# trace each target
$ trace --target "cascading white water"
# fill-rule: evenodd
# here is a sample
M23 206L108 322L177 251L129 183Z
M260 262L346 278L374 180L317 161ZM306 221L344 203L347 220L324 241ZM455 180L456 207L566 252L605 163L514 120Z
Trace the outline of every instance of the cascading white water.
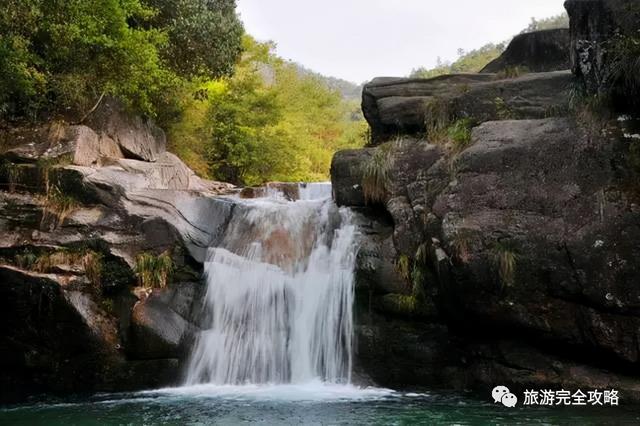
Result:
M205 325L196 342L188 370L187 385L208 384L224 385L305 383L316 380L332 383L350 383L352 354L355 242L356 227L352 224L350 210L337 208L330 199L330 184L314 184L300 187L301 201L289 202L279 196L239 202L220 244L210 249L205 267L207 284Z

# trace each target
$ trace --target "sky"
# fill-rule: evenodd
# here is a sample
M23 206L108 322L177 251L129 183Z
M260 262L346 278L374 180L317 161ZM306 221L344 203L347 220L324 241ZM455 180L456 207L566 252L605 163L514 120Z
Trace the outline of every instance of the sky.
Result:
M378 76L404 76L420 66L433 67L439 56L444 61L456 60L458 49L472 50L490 42L500 42L508 39L528 26L532 17L543 18L562 13L564 0L238 0L238 10L248 33L262 41L272 40L277 44L277 53L285 59L292 60L320 73L360 83Z

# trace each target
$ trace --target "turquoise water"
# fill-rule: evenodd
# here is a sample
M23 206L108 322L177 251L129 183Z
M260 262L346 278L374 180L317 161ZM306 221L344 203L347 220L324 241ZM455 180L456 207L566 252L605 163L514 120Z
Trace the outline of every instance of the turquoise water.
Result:
M343 386L310 385L312 386L210 387L206 386L124 394L102 394L87 398L41 402L0 408L0 424L5 425L234 425L241 424L278 425L424 425L454 424L459 425L565 424L577 425L592 424L640 424L640 410L632 407L577 408L507 408L489 403L490 397L486 401L465 397L424 392L402 393L381 389L359 389Z

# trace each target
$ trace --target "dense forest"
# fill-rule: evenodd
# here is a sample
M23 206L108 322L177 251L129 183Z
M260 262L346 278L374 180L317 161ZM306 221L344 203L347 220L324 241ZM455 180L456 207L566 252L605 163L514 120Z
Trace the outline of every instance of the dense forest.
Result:
M236 12L235 0L4 0L0 16L0 124L33 123L55 120L81 122L107 97L116 97L134 113L153 117L168 132L170 148L201 176L242 185L255 185L268 181L327 180L331 157L336 150L364 145L366 126L359 107L361 87L342 80L323 76L280 58L274 52L275 44L258 42L245 32ZM504 51L505 43L486 45L470 52L460 51L460 58L452 63L440 63L434 69L414 69L412 76L429 77L452 72L475 72ZM564 15L540 21L533 20L527 31L567 25Z
M361 145L365 126L353 93L358 89L335 79L326 79L275 56L273 44L257 42L245 33L236 11L235 0L19 0L4 0L0 16L0 124L35 123L56 120L82 122L105 97L116 97L135 114L142 114L153 118L168 131L170 148L202 176L242 184L257 184L271 180L318 180L327 178L331 156L339 148ZM340 93L345 91L352 91L345 98Z

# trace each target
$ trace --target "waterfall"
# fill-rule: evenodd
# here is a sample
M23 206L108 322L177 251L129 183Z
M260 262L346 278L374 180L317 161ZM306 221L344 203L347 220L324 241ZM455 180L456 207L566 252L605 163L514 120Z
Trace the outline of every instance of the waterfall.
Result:
M252 200L239 200L222 240L209 250L205 268L207 287L203 328L196 341L188 369L186 385L209 384L221 385L258 384L294 384L320 380L331 383L349 383L351 379L353 320L355 241L356 232L349 209L338 209L330 198L330 184L309 184L300 188L300 200L292 202L276 196Z

